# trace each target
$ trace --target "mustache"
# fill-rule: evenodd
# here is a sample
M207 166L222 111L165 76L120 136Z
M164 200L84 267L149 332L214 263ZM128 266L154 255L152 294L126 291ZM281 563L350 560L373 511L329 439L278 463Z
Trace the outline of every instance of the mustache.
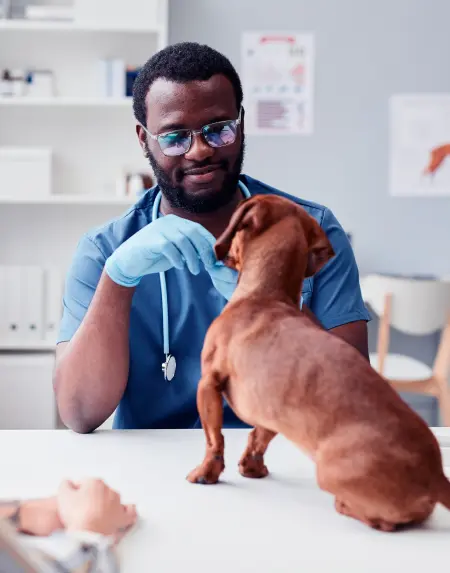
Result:
M220 161L212 161L211 159L207 159L207 160L199 162L192 162L188 167L182 168L177 169L174 175L177 184L181 184L184 178L191 170L205 168L212 166L218 167L227 172L228 172L230 168L230 164L228 160L225 159Z

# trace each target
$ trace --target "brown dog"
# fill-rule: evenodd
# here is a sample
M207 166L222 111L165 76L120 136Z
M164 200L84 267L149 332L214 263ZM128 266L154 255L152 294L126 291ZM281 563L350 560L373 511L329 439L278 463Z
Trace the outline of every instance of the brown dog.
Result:
M247 447L239 463L241 475L253 478L265 477L268 473L263 457L269 443L278 432L307 453L316 462L318 486L336 496L336 510L381 530L390 531L402 524L419 523L429 516L438 501L450 509L450 483L444 475L440 450L436 439L426 424L377 373L356 349L312 322L298 307L303 279L318 271L334 254L326 235L314 218L292 201L275 196L255 196L241 203L215 247L217 257L239 271L239 280L234 294L222 313L209 328L202 353L202 376L198 389L198 407L207 442L206 455L202 464L190 473L187 479L194 483L216 483L224 467L224 440L221 432L223 414L222 393L239 418L253 426Z

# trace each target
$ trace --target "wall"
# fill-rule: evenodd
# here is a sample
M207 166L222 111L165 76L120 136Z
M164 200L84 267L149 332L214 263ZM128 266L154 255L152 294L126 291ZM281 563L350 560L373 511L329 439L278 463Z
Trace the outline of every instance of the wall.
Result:
M356 253L361 270L429 274L450 274L450 258L447 253L450 242L450 198L420 199L390 198L387 187L388 137L388 97L396 92L450 92L450 80L446 56L450 51L448 24L450 20L450 3L446 0L300 0L171 0L169 32L170 42L193 40L206 43L225 53L240 71L241 33L245 30L269 29L314 31L316 37L315 134L306 138L276 138L248 137L246 171L288 192L323 203L333 209L345 228L352 232Z
M388 99L391 94L402 92L450 92L450 76L445 55L450 53L450 37L448 30L450 7L448 0L338 0L184 0L171 0L169 32L170 42L193 40L206 43L225 53L240 71L241 33L246 30L275 30L314 31L316 40L315 108L315 133L308 138L248 137L245 171L293 194L317 201L331 207L346 230L352 233L356 257L362 273L373 271L418 274L450 275L450 198L391 198L388 193ZM407 352L431 364L436 347L436 337L412 341L394 332L391 349ZM430 423L437 423L435 403L427 398L413 397L412 401ZM377 324L375 320L369 326L370 346L374 348Z

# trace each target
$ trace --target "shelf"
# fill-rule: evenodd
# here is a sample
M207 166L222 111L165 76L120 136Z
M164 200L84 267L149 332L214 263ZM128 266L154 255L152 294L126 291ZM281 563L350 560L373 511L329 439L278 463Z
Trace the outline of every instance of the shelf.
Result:
M93 32L138 34L161 33L161 30L157 27L134 27L108 26L93 24L80 24L68 21L49 21L10 19L0 19L0 31L20 31L27 32L31 31L54 32Z
M131 108L132 102L132 97L115 98L77 97L44 97L40 98L28 97L14 97L2 96L0 99L0 106L30 106L65 107L118 107Z
M119 205L130 206L138 199L125 197L85 195L70 195L56 194L52 196L34 197L20 197L16 196L8 197L4 197L0 196L0 204L28 204L32 205L36 204L49 205L112 205L110 206Z
M5 351L54 351L56 346L56 342L42 341L0 341L0 352Z

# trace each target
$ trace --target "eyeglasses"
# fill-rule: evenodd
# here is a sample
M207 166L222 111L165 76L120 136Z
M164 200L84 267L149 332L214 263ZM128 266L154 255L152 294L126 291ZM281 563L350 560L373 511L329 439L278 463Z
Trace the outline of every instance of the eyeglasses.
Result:
M242 107L236 120L230 120L215 122L205 125L199 130L182 129L155 135L150 133L146 127L140 124L152 140L157 140L163 154L170 157L183 155L187 153L191 147L194 134L201 134L208 145L214 148L218 148L230 145L235 142L238 128L241 122L241 119Z

